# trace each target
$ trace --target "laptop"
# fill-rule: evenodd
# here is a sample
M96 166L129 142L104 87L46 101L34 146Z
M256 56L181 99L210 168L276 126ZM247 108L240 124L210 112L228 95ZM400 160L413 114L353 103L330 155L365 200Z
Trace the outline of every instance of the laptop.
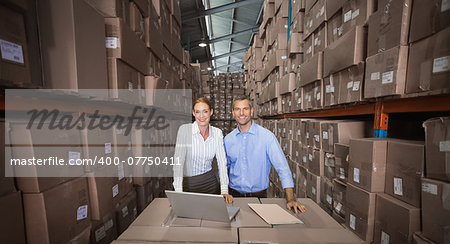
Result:
M208 194L188 192L177 192L168 190L164 190L172 206L174 212L177 217L191 218L224 222L229 222L235 217L238 212L240 208L234 206L230 206L226 204L223 196L221 195Z

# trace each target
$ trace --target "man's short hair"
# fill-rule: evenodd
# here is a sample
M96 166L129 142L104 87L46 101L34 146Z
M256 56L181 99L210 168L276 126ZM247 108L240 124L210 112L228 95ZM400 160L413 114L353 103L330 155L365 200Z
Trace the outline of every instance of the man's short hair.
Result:
M250 97L246 95L235 95L233 99L233 109L234 107L235 101L247 100L249 101L249 105L251 109L253 107L252 104Z

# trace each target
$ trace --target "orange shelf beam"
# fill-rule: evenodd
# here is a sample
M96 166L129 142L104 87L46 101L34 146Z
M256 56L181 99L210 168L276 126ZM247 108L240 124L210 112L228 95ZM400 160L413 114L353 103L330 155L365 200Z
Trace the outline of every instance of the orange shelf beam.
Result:
M372 102L364 104L348 105L340 107L331 108L327 108L311 111L304 111L271 116L265 116L262 118L271 119L296 118L315 118L334 117L345 116L378 114L379 115L383 114L396 113L423 112L435 112L450 111L450 95L440 95L438 96L427 96L411 98L403 98L388 100L384 100L376 102Z

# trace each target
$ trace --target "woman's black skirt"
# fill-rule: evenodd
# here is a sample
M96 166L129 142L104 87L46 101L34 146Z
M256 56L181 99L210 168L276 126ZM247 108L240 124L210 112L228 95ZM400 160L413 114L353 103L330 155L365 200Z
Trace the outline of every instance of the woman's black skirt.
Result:
M220 185L212 169L209 171L200 175L189 177L184 177L183 180L183 191L188 192L206 193L209 194L220 194Z

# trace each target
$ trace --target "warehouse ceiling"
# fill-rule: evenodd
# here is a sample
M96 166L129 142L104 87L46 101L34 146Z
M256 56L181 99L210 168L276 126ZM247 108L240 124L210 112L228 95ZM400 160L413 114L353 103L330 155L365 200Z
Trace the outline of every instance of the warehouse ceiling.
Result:
M190 51L191 59L192 62L209 62L211 68L215 74L227 72L239 72L243 71L243 66L242 62L244 53L252 43L253 36L258 33L260 24L262 20L263 0L180 0L180 6L182 17L182 40L184 48ZM205 43L207 47L200 47L199 43Z

